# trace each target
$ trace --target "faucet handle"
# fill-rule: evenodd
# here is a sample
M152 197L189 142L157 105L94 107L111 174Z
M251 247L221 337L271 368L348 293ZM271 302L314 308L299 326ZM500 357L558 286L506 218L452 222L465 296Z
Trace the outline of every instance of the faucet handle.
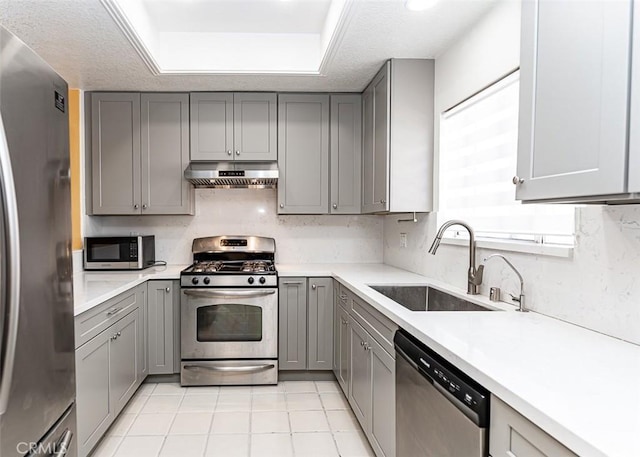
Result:
M471 279L473 284L477 286L481 285L483 280L484 265L479 265L476 270L475 273Z
M521 296L519 297L514 295L510 293L508 294L511 296L511 300L515 302L520 303L521 301Z

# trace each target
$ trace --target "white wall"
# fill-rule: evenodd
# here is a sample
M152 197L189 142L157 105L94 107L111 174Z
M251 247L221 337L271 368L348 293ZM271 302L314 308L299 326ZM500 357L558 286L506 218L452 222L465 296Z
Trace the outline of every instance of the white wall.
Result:
M514 253L505 253L524 275L527 306L538 312L635 343L640 345L640 206L603 207L591 206L576 209L576 245L572 259ZM496 7L462 39L451 46L445 54L436 59L436 118L444 110L461 101L517 66L519 61L519 2L509 2ZM436 213L422 217L417 224L398 224L393 216L386 217L384 227L384 259L385 263L439 279L460 288L466 288L467 248L442 244L435 257L426 253L436 232ZM487 295L490 286L499 286L504 291L516 294L519 286L512 272L499 261L493 261L487 267L481 293ZM400 232L408 234L408 248L400 248ZM481 249L478 253L479 261L492 252Z
M85 236L138 233L143 234L152 234L156 236L156 257L171 264L187 264L191 262L191 243L193 238L216 235L257 235L275 238L277 247L276 260L281 263L322 263L326 262L367 263L382 262L383 217L376 216L278 216L276 190L226 189L196 189L196 216L85 216Z

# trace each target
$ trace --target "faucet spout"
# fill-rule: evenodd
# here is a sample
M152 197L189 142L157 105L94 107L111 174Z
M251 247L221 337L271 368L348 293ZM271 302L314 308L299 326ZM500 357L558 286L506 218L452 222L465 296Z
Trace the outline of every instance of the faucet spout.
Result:
M451 220L446 222L440 227L432 244L428 252L433 255L435 255L446 230L452 226L455 225L461 226L467 230L469 234L469 261L467 293L471 295L479 295L479 287L482 283L483 271L483 265L476 269L476 245L474 232L470 225L463 221L459 220Z

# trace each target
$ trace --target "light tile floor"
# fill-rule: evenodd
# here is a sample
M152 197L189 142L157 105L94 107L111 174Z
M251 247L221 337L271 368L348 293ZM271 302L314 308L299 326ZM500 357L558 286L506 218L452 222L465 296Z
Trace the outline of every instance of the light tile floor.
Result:
M220 387L197 387L183 388L176 384L143 384L93 453L93 457L168 457L172 456L187 457L315 457L374 457L373 452L337 383L330 381L315 382L287 381L274 386Z

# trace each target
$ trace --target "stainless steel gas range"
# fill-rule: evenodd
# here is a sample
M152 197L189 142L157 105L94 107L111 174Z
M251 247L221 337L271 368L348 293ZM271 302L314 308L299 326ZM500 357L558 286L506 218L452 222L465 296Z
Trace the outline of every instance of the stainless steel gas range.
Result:
M270 238L247 236L217 236L194 239L192 248L194 264L181 272L181 384L185 386L218 385L276 384L278 371L277 354L278 301L277 274L275 267L275 240Z

